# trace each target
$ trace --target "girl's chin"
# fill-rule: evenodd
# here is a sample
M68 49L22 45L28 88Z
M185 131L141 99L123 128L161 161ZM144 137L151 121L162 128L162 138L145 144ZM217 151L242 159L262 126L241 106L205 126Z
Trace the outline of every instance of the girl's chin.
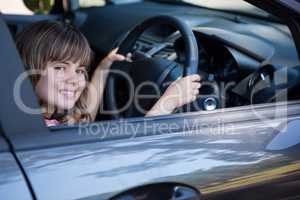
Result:
M72 109L75 105L77 100L78 100L78 97L68 98L61 96L63 97L61 97L57 99L57 103L56 103L58 108L61 109L68 110Z
M75 102L61 102L63 103L59 103L56 105L58 109L66 110L70 110L71 109L75 106Z

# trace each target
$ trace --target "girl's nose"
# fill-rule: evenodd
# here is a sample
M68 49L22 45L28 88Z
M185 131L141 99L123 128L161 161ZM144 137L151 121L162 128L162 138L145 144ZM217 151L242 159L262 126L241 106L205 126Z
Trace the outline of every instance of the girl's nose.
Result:
M68 71L65 81L68 83L72 83L73 84L78 82L77 78L77 74L76 71L71 70L69 71Z

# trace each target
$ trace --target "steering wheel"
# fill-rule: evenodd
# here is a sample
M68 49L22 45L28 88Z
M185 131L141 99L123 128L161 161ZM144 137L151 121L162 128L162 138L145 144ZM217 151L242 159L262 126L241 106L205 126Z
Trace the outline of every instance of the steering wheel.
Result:
M133 47L135 43L145 30L151 27L156 26L170 26L180 33L182 38L184 42L185 50L185 59L183 69L183 76L191 75L198 73L198 47L196 39L192 30L185 22L178 18L172 16L163 15L150 18L138 25L132 30L128 33L124 40L120 43L118 53L124 55L132 51ZM131 67L135 66L136 71L140 70L140 72L134 72L136 79L141 79L142 75L152 74L156 79L156 83L162 84L168 73L170 73L171 66L178 65L175 61L168 61L165 59L156 59L149 57L141 61L130 63ZM120 114L117 107L116 94L116 74L110 73L108 77L107 84L107 95L105 96L107 104L108 109L112 115L112 117L116 119L120 118ZM122 70L122 67L116 67L117 64L122 65L121 63L113 63L112 69L118 68L116 69ZM156 70L157 73L151 73L159 68L164 70ZM146 78L149 80L149 77Z

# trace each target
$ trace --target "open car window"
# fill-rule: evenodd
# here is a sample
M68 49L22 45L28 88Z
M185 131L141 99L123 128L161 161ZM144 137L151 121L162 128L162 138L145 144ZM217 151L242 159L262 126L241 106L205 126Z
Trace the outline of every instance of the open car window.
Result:
M213 9L218 9L226 11L233 11L241 13L257 15L258 16L266 17L271 15L271 14L248 3L242 0L234 0L221 2L217 0L181 0L184 2L190 3L194 5L200 6Z
M97 6L102 6L106 5L106 1L104 0L79 0L79 5L81 8L85 8Z
M29 10L26 5L25 5L23 0L11 0L9 1L1 1L0 4L0 12L3 14L27 15L32 15L34 14L33 11Z
M197 15L192 15L192 19L187 20L194 29L197 42L201 48L199 56L201 70L203 69L209 80L227 84L234 80L234 86L229 95L230 101L218 102L217 106L211 110L205 110L202 106L198 106L198 110L189 110L193 112L209 111L220 110L224 108L230 108L248 106L252 104L262 104L272 102L272 95L275 90L266 90L266 94L272 93L267 99L265 94L258 94L256 101L251 103L252 94L247 90L254 87L253 85L249 86L249 83L255 83L261 79L268 85L272 85L271 80L267 76L269 71L257 71L265 61L271 62L267 64L279 66L279 68L288 67L295 67L298 62L297 53L291 35L284 24L243 16L236 21L231 19L237 16L226 13L221 13L215 14L214 11L208 11L204 10L204 14L209 16L206 18L201 18ZM176 33L173 35L172 29L164 28L159 27L146 32L136 41L135 50L146 53L156 59L166 58L179 63L178 68L167 68L171 70L169 80L174 81L179 77L183 62L186 58L183 51L183 40ZM101 45L103 41L107 45L113 45L109 42L113 39L117 40L120 32L124 33L138 23L132 19L135 23L130 24L124 23L119 26L119 31L114 30L115 26L108 26L107 31L99 31L103 24L113 22L114 18L113 15L107 15L108 20L98 21L98 26L92 26L93 18L100 14L110 12L111 6L104 6L99 13L90 13L97 8L89 9L90 8L82 9L77 13L91 17L89 18L81 18L86 20L79 28L86 36L96 52L100 52L106 45ZM136 3L120 5L120 7L112 7L118 12L125 15L130 14L132 9L142 8L151 5L156 10L161 4L139 2ZM129 108L122 118L144 117L144 113L138 113ZM280 96L280 101L296 100L298 96L293 86L292 97L286 96ZM121 87L117 95L116 99L124 102L127 90ZM105 115L100 112L97 121L107 121L115 118ZM169 41L157 49L157 45L165 36L169 36L170 32L172 37L166 37ZM140 78L151 73L143 73L144 71L138 68L134 73ZM193 12L199 11L198 8L193 8L182 6L183 11L194 9ZM292 78L297 79L298 69L292 72ZM164 5L166 10L172 10L174 7ZM272 30L272 37L263 34ZM171 113L177 117L181 117L181 113ZM257 78L250 81L253 74ZM105 37L98 37L97 32ZM104 104L109 103L109 99L106 99ZM170 41L174 43L168 46ZM209 69L208 66L216 68ZM253 32L254 28L258 32ZM204 100L198 103L203 103L205 99ZM147 77L142 81L147 80Z

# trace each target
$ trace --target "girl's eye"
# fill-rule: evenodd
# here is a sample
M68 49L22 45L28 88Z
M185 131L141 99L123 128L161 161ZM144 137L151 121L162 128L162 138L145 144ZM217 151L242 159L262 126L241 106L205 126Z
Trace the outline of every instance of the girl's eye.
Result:
M84 74L85 75L86 74L86 70L82 69L78 69L75 71L79 74Z
M57 66L53 68L57 71L64 71L65 69L65 67L63 66Z

